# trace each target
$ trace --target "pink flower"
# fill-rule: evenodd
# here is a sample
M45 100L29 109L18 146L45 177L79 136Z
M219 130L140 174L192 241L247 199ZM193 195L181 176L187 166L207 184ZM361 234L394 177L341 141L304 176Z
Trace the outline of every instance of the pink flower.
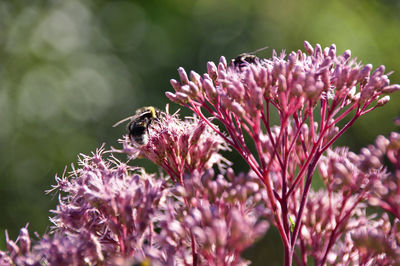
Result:
M221 170L231 164L218 151L229 150L223 138L216 133L201 120L196 117L187 118L184 120L180 120L177 113L171 115L167 112L160 112L160 117L153 123L149 129L148 144L138 146L131 142L127 135L121 141L124 147L123 152L127 153L133 157L143 157L152 161L163 168L175 182L182 182L183 174L190 173L196 170L203 172L216 164ZM218 128L214 124L213 128Z
M224 169L225 177L221 175L215 176L212 169L206 169L204 164L200 168L201 172L196 169L184 168L185 174L181 182L176 183L168 176L159 176L147 174L143 169L130 166L118 160L112 155L107 157L103 146L90 156L80 155L78 168L74 168L67 176L56 177L57 184L49 191L56 191L60 193L58 205L51 220L54 225L50 234L46 235L32 247L27 228L23 228L16 242L6 237L8 252L0 252L0 261L5 264L38 265L43 262L53 265L79 265L84 263L114 265L147 261L153 265L190 264L217 264L230 263L236 265L247 265L248 262L241 258L241 252L264 234L270 225L266 219L272 215L266 207L263 199L266 195L259 180L252 174L235 175L232 169ZM207 153L202 153L204 157L196 157L201 162L207 162L211 160ZM204 136L197 136L199 143L193 144L196 149L201 147ZM194 123L192 134L189 134L189 141L198 134ZM155 135L150 137L149 145L156 141ZM173 148L179 150L179 144ZM185 132L178 132L179 137Z
M188 76L182 67L178 69L180 81L170 80L175 93L167 92L166 96L172 101L189 108L195 113L239 153L264 184L269 200L268 204L274 213L275 221L285 248L285 264L290 265L301 223L301 219L307 199L314 171L318 161L323 154L359 117L387 103L390 98L385 95L400 90L400 85L391 85L384 66L380 66L373 72L370 63L364 66L352 59L350 51L346 50L342 55L337 55L335 44L324 49L318 44L314 47L305 41L305 51L290 52L286 59L285 52L278 55L274 52L272 58L254 60L247 62L243 59L240 65L233 61L230 65L223 56L217 66L210 61L207 66L207 72L202 76L192 71ZM202 112L207 112L224 125L227 135L217 128L212 126L210 120ZM291 231L289 216L294 215L295 225ZM271 123L275 117L279 119L278 126L274 128ZM254 146L257 150L252 153L248 146ZM245 141L245 134L250 135L250 141ZM338 127L339 122L345 122L343 127Z
M158 265L249 265L240 254L266 233L271 223L277 227L284 246L285 265L292 265L293 258L300 265L307 265L312 258L316 264L397 264L400 256L399 229L400 134L392 133L388 139L380 136L375 143L355 154L344 148L329 149L332 145L359 117L387 103L391 99L387 94L400 90L400 85L391 85L383 65L372 72L372 64L362 65L352 58L349 50L337 56L335 44L323 49L318 44L314 47L305 41L305 51L275 54L269 60L243 54L229 64L223 56L217 66L210 61L207 65L207 73L201 76L193 71L188 76L183 68L178 69L180 81L170 80L175 93L166 92L168 98L191 109L195 115L181 120L177 115L159 111L157 118L152 112L138 132L146 135L143 142L136 143L127 133L121 140L122 150L104 151L104 145L89 156L81 154L77 166L70 172L56 177L56 184L47 192L59 192L59 201L51 219L53 226L51 231L32 244L27 228L22 228L16 241L11 240L6 232L7 251L0 251L0 263L7 265L83 265L125 265L135 263ZM250 172L237 174L229 167L231 163L220 154L234 148L250 167ZM143 168L132 166L130 160L145 157L163 169L157 174L148 174ZM367 201L397 216L392 224L386 216L366 215ZM316 192L311 189L311 182L317 166L326 188ZM385 155L393 165L394 173L389 173L384 166ZM128 160L117 159L111 152L126 153ZM216 121L223 125L223 129L216 125Z
M392 172L387 172L374 182L373 193L369 198L369 202L371 205L378 206L391 213L400 219L400 134L396 132L392 132L388 139L382 136L378 137L374 145L370 145L362 150L362 158L365 166L370 168L379 167L383 168L382 164L377 163L377 166L370 162L383 162L385 157L387 158L391 165L390 165L389 169L393 169Z

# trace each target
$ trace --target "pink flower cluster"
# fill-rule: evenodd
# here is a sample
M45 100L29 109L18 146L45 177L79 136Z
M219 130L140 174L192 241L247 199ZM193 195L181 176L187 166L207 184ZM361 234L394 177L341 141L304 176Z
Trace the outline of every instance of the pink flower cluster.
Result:
M269 226L267 219L271 214L265 205L266 194L259 179L251 174L235 174L232 169L223 167L225 175L216 175L211 168L206 168L207 163L210 167L215 163L222 164L221 157L215 154L219 148L226 148L218 137L210 138L205 127L191 118L184 121L166 114L165 119L160 119L159 135L151 135L148 146L172 133L167 129L171 119L175 119L178 139L186 133L190 142L201 127L203 132L191 146L193 153L202 152L202 157L196 157L199 162L190 163L190 157L177 153L181 145L180 141L170 145L170 151L159 151L178 156L185 173L180 180L172 176L160 176L148 174L141 168L131 166L118 160L112 155L107 156L103 148L98 149L92 156L80 155L78 167L63 177L56 176L56 184L48 192L58 191L59 195L59 203L51 220L53 224L52 231L31 247L31 242L27 228L21 229L21 233L15 242L7 238L8 252L0 252L0 262L5 265L40 265L44 263L51 265L79 265L83 264L122 265L129 263L151 263L151 265L245 265L249 263L241 257L241 252L265 234ZM165 160L166 169L172 169L176 162ZM143 145L142 156L155 153L146 153L146 149ZM125 150L132 151L138 148L132 145Z
M166 112L161 114L162 117L151 124L151 129L148 134L149 140L146 145L136 146L132 144L128 136L125 136L121 141L124 150L118 151L128 154L133 158L140 157L145 157L164 169L175 182L182 182L183 176L196 170L201 172L205 169L209 169L216 165L222 170L231 164L218 152L229 150L229 148L223 139L202 121L195 117L187 118L183 121L179 119L177 114L170 115L167 109ZM213 125L214 129L217 126Z
M50 232L32 243L27 228L22 228L16 241L11 240L6 232L7 251L0 251L0 265L126 265L136 263L143 265L246 265L251 263L242 257L242 252L266 233L271 224L277 228L283 243L285 265L331 264L340 265L395 265L400 263L400 134L392 133L388 139L380 135L375 144L361 150L360 154L350 152L346 147L331 149L332 144L360 117L388 102L390 93L400 90L400 85L391 85L382 65L373 72L370 64L362 65L352 58L349 50L337 56L335 44L322 50L320 44L313 47L305 41L305 51L276 54L269 59L263 59L248 55L242 55L229 63L223 56L218 64L208 63L207 72L202 76L192 71L188 76L182 68L178 69L180 81L170 80L175 92L165 93L169 99L192 110L194 115L181 120L177 113L161 112L149 125L145 144L132 143L129 133L120 140L123 148L106 151L101 147L90 156L81 155L77 167L67 174L56 176L56 184L48 192L58 192L59 202L51 219L53 226ZM250 172L237 174L229 167L233 164L223 156L232 149L236 150L250 167ZM146 158L162 169L159 174L148 174L143 168L132 166L131 159ZM312 178L322 177L324 188L316 191L311 186ZM382 215L367 214L367 206L376 206L387 212ZM128 160L117 159L121 153L127 155ZM392 164L385 166L386 160Z
M398 219L400 220L400 134L397 132L392 132L387 140L383 135L377 138L375 146L371 145L364 150L363 159L367 161L378 161L383 162L386 157L391 165L388 167L394 170L383 175L375 181L373 190L374 194L370 198L370 204L380 207L394 215ZM370 163L372 169L373 167L378 168L383 166L380 165L376 166Z
M225 139L230 146L236 149L264 184L268 195L268 205L274 213L273 223L277 226L284 246L286 265L291 265L302 222L302 219L315 169L319 160L332 144L360 117L373 110L386 104L390 99L389 94L400 90L400 85L391 85L383 65L372 72L372 64L362 65L352 58L349 50L338 56L335 44L323 49L318 44L314 47L305 41L305 51L291 52L287 57L283 52L279 56L274 52L272 59L253 58L246 61L246 57L241 57L228 64L226 59L222 56L217 66L211 62L207 64L207 72L202 76L191 70L189 77L183 68L178 69L180 81L170 80L175 92L167 92L166 96L172 101L189 108L208 124L211 122L206 113L224 125L227 136L217 128L210 126ZM245 135L251 136L249 140L245 142ZM277 125L273 126L274 119L278 119ZM255 147L255 152L251 152L250 146ZM360 180L366 178L359 175ZM339 127L339 122L345 126Z

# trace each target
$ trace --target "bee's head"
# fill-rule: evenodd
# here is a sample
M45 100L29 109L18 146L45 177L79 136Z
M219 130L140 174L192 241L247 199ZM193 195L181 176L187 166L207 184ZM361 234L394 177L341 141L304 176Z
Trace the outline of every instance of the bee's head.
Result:
M136 115L140 117L145 117L150 119L155 118L158 116L158 112L155 107L149 106L145 107L143 107L139 109L136 111Z

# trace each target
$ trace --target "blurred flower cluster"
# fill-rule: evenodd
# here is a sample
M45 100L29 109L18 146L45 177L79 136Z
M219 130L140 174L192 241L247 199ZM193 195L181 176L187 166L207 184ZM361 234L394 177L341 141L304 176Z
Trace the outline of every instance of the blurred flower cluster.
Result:
M369 197L369 189L386 175L381 168L370 170L359 169L351 159L346 159L347 149L333 152L328 150L336 140L362 116L386 104L390 99L390 94L400 90L400 85L391 85L384 66L380 66L374 70L371 64L364 65L351 58L350 49L339 55L334 44L323 49L318 43L315 47L305 41L305 51L290 52L288 56L283 52L279 55L274 51L271 59L264 59L249 55L240 55L229 63L222 56L217 66L210 61L207 66L207 72L202 76L192 70L189 76L183 68L178 69L180 81L171 80L171 84L175 92L167 92L166 96L172 101L190 109L216 132L234 149L240 154L264 185L268 198L267 205L273 214L272 223L277 227L284 246L285 265L291 265L297 250L298 237L302 238L303 219L308 215L309 199L314 172L321 158L328 157L324 160L325 166L320 167L328 193L332 198L331 203L339 192L337 202L341 206L338 216L338 224L331 228L331 240L324 244L325 251L319 249L316 264L324 264L335 240L340 236L339 229L358 204ZM225 131L213 127L207 115L218 121L225 127ZM272 117L279 117L278 125L272 125ZM307 259L297 260L306 263ZM387 195L393 202L392 195Z
M242 55L228 63L222 56L218 65L208 62L207 71L203 76L191 71L189 77L181 67L179 71L180 81L170 80L175 92L165 93L169 99L192 110L194 116L180 119L177 113L159 112L143 133L148 141L141 145L134 143L129 132L120 141L123 148L106 151L103 146L90 156L80 155L78 167L56 179L56 184L48 192L59 194L59 205L52 212L52 230L32 244L27 227L22 228L16 241L11 240L6 232L7 251L0 251L1 264L34 265L129 265L138 263L144 265L249 265L240 254L268 231L270 224L277 228L283 243L285 265L308 265L312 260L316 265L333 264L337 265L360 264L396 265L400 263L400 138L398 133L392 133L387 139L380 135L375 144L362 149L361 154L355 154L345 147L331 149L332 144L361 116L387 103L390 99L387 94L400 90L400 85L391 85L382 65L373 72L370 64L364 66L350 58L350 50L336 56L336 45L323 49L305 42L305 52L300 51L278 55L274 52L272 59L263 59L250 55ZM230 167L232 163L221 154L235 149L249 166L250 172L235 174ZM163 170L158 174L149 174L143 168L132 166L131 160L139 157L149 159ZM325 187L317 192L311 188L311 182L317 169ZM368 206L377 206L387 212L380 215L367 213ZM271 125L273 115L279 117L279 125ZM128 159L116 159L120 154L127 155ZM391 165L384 166L387 158Z
M152 159L154 154L164 154L163 161L154 161L165 167L167 172L172 171L173 175L169 176L148 174L141 168L120 161L102 147L90 156L80 155L78 167L66 175L56 177L56 184L48 192L59 192L59 203L51 220L53 224L52 231L31 247L31 241L27 228L23 228L15 243L7 237L8 252L1 252L0 256L2 264L33 265L74 265L89 264L128 265L134 263L157 265L247 265L247 261L241 258L240 253L266 232L269 226L267 218L271 215L265 205L266 195L261 182L253 173L236 175L231 168L225 167L229 162L217 153L220 148L227 148L222 139L209 132L202 122L191 118L181 121L178 117L166 114L151 131L149 144L139 147L132 145L126 136L122 140L128 155L132 156L133 152L140 149L142 155ZM168 149L163 149L159 141L168 138L176 138L177 142L169 140ZM224 175L214 173L212 166L216 163L222 166ZM154 143L159 143L161 149L155 149ZM186 146L179 139L186 138ZM175 176L178 170L182 175ZM149 151L153 147L153 152Z

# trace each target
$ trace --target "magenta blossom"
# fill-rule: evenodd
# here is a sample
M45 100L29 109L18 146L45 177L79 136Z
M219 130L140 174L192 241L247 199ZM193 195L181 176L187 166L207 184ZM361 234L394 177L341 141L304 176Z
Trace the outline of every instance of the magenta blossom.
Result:
M65 176L55 178L57 183L49 192L60 192L58 206L52 212L56 215L50 219L54 224L51 232L32 246L27 228L21 229L21 234L15 242L7 238L8 252L0 252L0 261L6 265L39 265L43 263L51 265L124 265L128 263L150 263L154 265L248 265L248 261L241 257L241 253L265 233L269 226L267 219L271 215L265 204L266 194L260 181L252 173L235 175L232 169L226 167L222 156L216 156L217 149L224 146L219 137L211 138L208 131L196 120L181 121L175 116L167 116L159 121L159 130L166 130L157 134L152 134L149 142L151 146L163 134L169 134L171 118L175 123L177 137L187 134L189 141L197 136L197 141L192 144L194 154L203 154L195 158L199 161L182 160L182 154L174 154L179 158L184 174L180 182L176 182L176 176L154 175L148 174L141 168L131 166L118 160L112 155L106 156L103 146L90 156L80 155L78 167ZM216 175L206 165L219 164L227 176ZM169 153L180 151L181 146L171 143ZM208 142L212 143L211 148L204 150ZM142 148L145 155L146 148Z
M185 120L180 120L177 114L170 115L168 112L160 112L160 117L153 122L149 131L148 142L146 145L137 146L131 142L127 135L121 141L123 145L123 150L118 152L123 152L130 155L134 158L138 157L145 157L163 168L170 176L174 181L182 183L184 174L191 173L196 170L202 172L217 165L222 172L230 163L218 151L224 151L229 149L224 139L215 132L202 121L195 117L186 118Z
M167 92L167 97L172 101L189 108L195 113L239 153L264 184L268 197L268 203L274 214L274 223L278 228L285 250L285 263L290 266L299 230L314 171L319 159L324 153L359 117L387 103L391 97L386 95L400 90L400 85L391 85L384 66L380 66L373 73L371 64L363 66L352 58L349 50L337 56L335 44L323 49L317 44L314 48L305 41L305 51L290 52L286 60L285 52L278 55L274 52L273 58L244 61L239 65L233 62L229 64L223 56L217 66L211 62L207 66L207 72L202 76L192 71L188 76L182 67L178 69L180 81L170 80L175 93ZM227 135L211 124L204 111L221 122L225 127ZM271 126L272 116L276 116L280 119L277 127ZM245 132L250 136L250 142L245 141ZM249 146L257 148L254 153L250 151ZM342 121L346 122L341 128L337 125Z
M146 142L141 145L132 141L127 133L120 141L123 148L106 151L103 146L90 155L80 155L78 165L69 172L56 177L56 184L48 191L59 195L59 203L53 213L51 231L36 240L31 240L27 226L22 228L15 242L6 234L7 251L0 251L0 264L7 265L246 265L250 263L241 254L268 231L270 224L278 229L284 248L285 265L292 265L293 260L299 265L349 265L398 265L400 256L399 213L400 170L399 133L392 133L388 140L380 135L375 144L361 150L360 154L352 153L346 147L331 149L332 144L363 115L386 104L390 99L387 94L400 90L400 85L391 85L383 65L373 71L370 64L362 65L351 58L349 49L337 56L335 44L323 49L305 42L305 50L278 55L274 52L272 58L264 59L253 56L241 56L230 63L222 56L218 65L208 63L207 72L202 76L192 71L189 76L179 67L180 81L170 80L175 92L166 92L169 99L192 110L194 115L181 120L178 115L160 111L145 127ZM229 167L233 164L223 156L232 149L239 153L250 168L250 172L237 174ZM161 168L158 174L151 174L133 164L136 158L146 158ZM317 168L325 186L317 191L310 188ZM367 214L367 204L377 206L394 216ZM393 166L384 167L386 160ZM122 153L128 159L119 159Z

